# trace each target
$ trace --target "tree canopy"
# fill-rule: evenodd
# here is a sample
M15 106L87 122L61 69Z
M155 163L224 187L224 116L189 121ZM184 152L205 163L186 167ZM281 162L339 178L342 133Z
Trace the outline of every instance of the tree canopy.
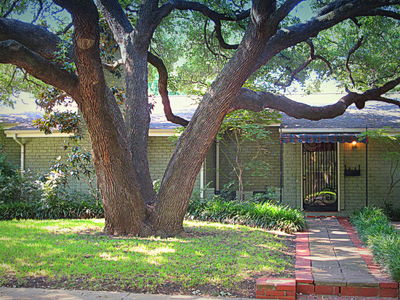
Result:
M272 109L284 112L292 117L314 120L333 118L344 113L347 107L353 104L362 109L367 101L376 100L400 106L400 101L389 97L388 92L395 91L399 83L399 38L400 0L255 0L161 1L157 0L127 1L108 0L34 1L13 0L3 2L0 11L0 63L7 64L2 67L2 80L9 83L1 88L2 99L8 99L6 95L19 90L34 91L41 103L49 107L70 97L78 104L91 136L95 168L102 194L106 217L106 232L113 234L150 234L173 235L182 231L182 222L196 176L226 114L239 109L258 111ZM147 141L151 109L149 102L149 82L157 81L167 120L187 127L180 139L166 171L157 194L153 190L147 159ZM316 91L321 82L333 79L345 89L347 94L331 105L316 107L297 102L283 95L292 89L295 83L306 91ZM204 95L191 121L174 115L169 103L169 91Z

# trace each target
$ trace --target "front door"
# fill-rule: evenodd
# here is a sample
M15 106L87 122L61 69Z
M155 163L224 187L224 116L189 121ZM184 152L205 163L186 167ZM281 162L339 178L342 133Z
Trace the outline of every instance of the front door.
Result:
M338 211L338 182L337 151L337 147L336 143L304 143L303 146L302 156L303 176L303 209L306 211Z

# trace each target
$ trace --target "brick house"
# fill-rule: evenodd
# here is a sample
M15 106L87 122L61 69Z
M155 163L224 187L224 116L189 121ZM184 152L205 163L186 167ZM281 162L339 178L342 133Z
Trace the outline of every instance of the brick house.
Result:
M368 129L375 129L387 127L395 134L400 134L400 110L393 105L371 102L362 111L350 106L344 115L331 120L312 121L295 119L283 114L281 124L271 125L269 130L271 139L266 143L267 154L265 158L268 165L267 175L244 174L245 198L257 192L274 191L276 199L281 202L316 214L329 212L338 215L347 215L358 208L368 205L381 206L391 179L390 172L393 168L391 161L384 158L384 151L400 151L400 145L386 145L372 139L359 140L358 134ZM15 113L0 114L0 123L3 129L0 135L0 140L9 161L20 168L42 172L46 171L51 163L56 157L65 155L64 145L68 142L69 135L56 132L50 135L46 135L30 125L30 121L38 117L38 113L28 113L23 114ZM161 179L174 148L170 136L174 135L176 126L166 121L162 112L162 108L156 105L152 115L149 137L149 157L150 169L153 179ZM195 189L200 189L203 197L220 192L223 187L233 179L232 169L227 161L226 153L232 151L231 146L215 142L208 154L196 182ZM171 102L175 113L189 119L196 106L187 96L174 96ZM400 185L397 185L389 199L395 207L400 207ZM244 156L253 154L254 145L249 142L245 147ZM87 188L84 182L76 182L70 187L82 191ZM83 147L90 149L90 142L87 136L80 142ZM400 169L394 176L400 176Z

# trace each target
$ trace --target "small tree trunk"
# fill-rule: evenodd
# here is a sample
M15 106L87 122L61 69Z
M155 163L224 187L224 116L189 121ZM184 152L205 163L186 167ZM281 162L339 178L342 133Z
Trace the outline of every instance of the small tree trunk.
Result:
M240 201L244 201L244 195L243 178L243 173L242 169L239 170L238 181L238 200Z
M236 163L235 170L238 180L238 200L243 202L244 198L243 175L243 165L242 165L240 156L241 152L241 141L237 130L235 130L234 133L234 139L236 148L235 163Z

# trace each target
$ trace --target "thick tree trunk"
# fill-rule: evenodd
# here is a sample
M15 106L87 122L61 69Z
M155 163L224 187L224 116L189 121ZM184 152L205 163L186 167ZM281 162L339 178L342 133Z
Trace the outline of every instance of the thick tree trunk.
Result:
M127 139L127 131L124 125L121 112L106 85L100 57L99 42L98 12L92 1L66 1L62 3L72 14L75 28L74 37L74 50L79 80L78 90L74 98L77 102L86 122L92 145L94 165L103 201L106 222L105 227L105 233L123 235L130 234L134 235L147 234L145 223L145 205L140 189L138 176Z
M262 51L265 42L272 33L266 30L261 32L252 26L247 32L235 55L222 70L209 91L204 97L186 129L179 140L178 144L165 172L158 197L154 222L154 229L158 235L167 236L179 234L183 231L183 221L196 178L202 163L217 134L221 124L226 114L233 109L234 100L239 92L241 87L253 70L256 59Z
M183 231L182 223L198 172L209 148L214 140L220 125L227 111L227 106L217 106L211 104L213 100L224 103L229 102L229 93L225 89L224 98L214 99L208 94L193 117L188 127L182 135L179 141L174 154L167 168L162 181L157 204L155 226L157 234L162 235L176 235Z
M143 199L147 203L151 203L155 201L155 194L149 169L147 148L148 144L148 138L150 119L150 106L148 102L148 75L147 52L147 47L139 47L134 45L139 43L136 43L129 38L125 43L125 52L123 57L125 69L126 95L126 101L125 105L126 109L125 116L126 127L128 128L127 137L131 152L133 156L134 165L138 176L139 184Z
M115 235L147 235L151 233L150 229L145 223L145 207L143 198L138 183L138 178L125 136L126 133L123 126L122 118L118 118L117 108L115 102L102 99L94 99L92 95L91 98L83 100L93 102L89 107L81 107L90 135L92 146L94 166L96 171L97 179L103 201L105 216L105 233Z

